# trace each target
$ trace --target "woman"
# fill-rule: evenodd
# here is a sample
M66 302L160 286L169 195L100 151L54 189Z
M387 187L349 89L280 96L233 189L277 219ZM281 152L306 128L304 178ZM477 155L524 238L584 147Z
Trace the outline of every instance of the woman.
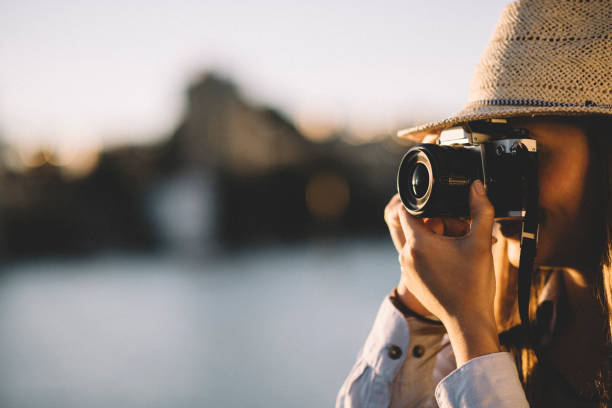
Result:
M385 218L398 253L402 273L399 285L382 305L373 328L338 396L337 406L391 406L395 407L454 406L477 407L608 406L612 392L610 340L612 292L611 260L612 236L610 156L612 152L612 9L611 1L520 0L506 7L475 73L466 109L448 119L401 132L402 136L421 142L435 142L441 130L454 125L490 118L507 118L511 126L527 129L538 145L539 212L540 230L531 300L531 324L538 335L527 338L520 332L516 292L520 245L520 222L494 222L493 209L480 182L473 182L470 193L471 224L451 219L418 219L409 215L396 195L386 207Z

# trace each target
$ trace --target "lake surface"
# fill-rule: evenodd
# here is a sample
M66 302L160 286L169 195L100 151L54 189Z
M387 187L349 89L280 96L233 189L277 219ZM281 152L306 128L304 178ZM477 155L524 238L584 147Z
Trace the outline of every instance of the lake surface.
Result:
M110 254L83 259L49 259L26 262L3 268L0 278L0 407L318 407L333 406L336 394L370 328L380 303L400 278L397 257L391 241L365 241L332 241L289 247L264 247L227 255L196 258L172 254L150 256Z

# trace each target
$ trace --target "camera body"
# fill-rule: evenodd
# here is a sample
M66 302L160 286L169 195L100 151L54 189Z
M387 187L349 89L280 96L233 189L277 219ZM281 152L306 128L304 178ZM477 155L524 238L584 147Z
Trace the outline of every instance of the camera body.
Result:
M528 138L527 130L511 128L504 119L471 122L462 126L452 127L441 132L438 144L420 144L413 147L404 155L398 170L397 181L398 192L407 211L414 216L423 217L469 217L469 191L471 183L479 178L485 186L488 197L495 209L495 217L499 219L519 219L524 218L528 192L526 185L537 159L537 145L534 139Z

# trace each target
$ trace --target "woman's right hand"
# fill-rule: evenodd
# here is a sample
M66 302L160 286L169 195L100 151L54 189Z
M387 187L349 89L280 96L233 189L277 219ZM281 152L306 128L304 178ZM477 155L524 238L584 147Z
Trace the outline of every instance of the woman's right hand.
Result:
M400 221L400 212L403 206L399 194L394 195L385 208L384 217L396 250L400 253L404 247L406 241ZM450 218L424 218L423 223L431 230L437 234L451 236L461 236L466 234L469 230L469 222ZM410 290L411 282L407 281L405 277L408 274L402 273L397 289L398 296L404 305L414 312L422 316L431 316L430 311L425 308L413 294Z

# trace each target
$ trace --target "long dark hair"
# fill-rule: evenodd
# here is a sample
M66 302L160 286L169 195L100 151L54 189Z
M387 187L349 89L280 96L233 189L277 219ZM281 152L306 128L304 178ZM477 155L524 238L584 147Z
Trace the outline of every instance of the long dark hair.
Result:
M592 262L590 270L597 271L594 276L589 277L592 283L593 295L599 302L601 309L601 319L606 322L603 330L609 351L612 344L612 202L611 198L612 180L612 167L610 160L612 153L612 119L608 117L593 116L589 117L569 118L563 119L584 129L588 138L590 157L588 174L589 184L587 188L588 211L592 212L594 221L590 232L588 257ZM538 345L526 342L527 336L519 330L509 330L499 335L502 346L514 355L521 380L531 407L551 406L550 394L546 384L550 384L552 375L558 377L552 380L566 392L573 387L538 355ZM516 289L516 273L508 273L510 268L507 256L507 247L503 243L496 248L495 258L496 268L502 268L502 280L497 283L498 292L507 293L506 299L495 299L499 326L510 328L518 322L518 307L515 299ZM592 388L594 392L590 395L575 395L576 399L587 403L591 400L594 406L608 407L612 390L611 353L608 358L603 361ZM530 305L531 325L537 326L536 315L537 299L552 270L539 267L534 273ZM508 307L509 299L513 307ZM506 315L500 314L505 310Z

